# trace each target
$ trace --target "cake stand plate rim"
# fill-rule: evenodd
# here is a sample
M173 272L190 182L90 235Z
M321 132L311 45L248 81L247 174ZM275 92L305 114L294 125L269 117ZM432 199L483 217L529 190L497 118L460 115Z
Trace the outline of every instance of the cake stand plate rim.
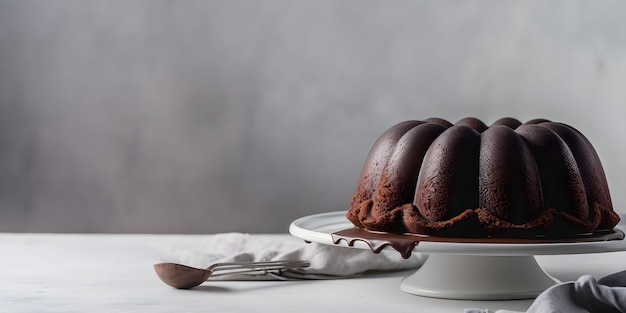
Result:
M510 256L520 255L548 255L571 254L600 253L626 251L626 240L613 240L609 241L595 241L552 243L467 243L445 242L432 242L422 241L412 250L416 253L438 253L472 255ZM301 217L293 221L289 227L289 232L295 237L311 242L362 249L372 249L365 241L358 240L351 245L342 240L336 244L333 240L331 233L353 227L352 223L345 218L347 211L334 211L332 212L320 213ZM621 224L616 229L623 231L622 227L626 225ZM622 218L622 223L626 222Z

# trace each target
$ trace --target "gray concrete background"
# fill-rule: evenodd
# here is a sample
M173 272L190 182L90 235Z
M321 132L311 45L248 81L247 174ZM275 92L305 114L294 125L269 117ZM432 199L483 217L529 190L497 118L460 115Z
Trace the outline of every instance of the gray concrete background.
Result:
M286 232L290 221L303 215L347 209L365 156L378 135L399 121L437 116L454 121L466 116L478 116L488 124L505 115L524 120L542 117L574 125L592 140L605 166L616 209L625 212L626 94L626 3L619 1L280 1L276 0L194 1L0 1L0 231L207 233L231 231L258 232Z

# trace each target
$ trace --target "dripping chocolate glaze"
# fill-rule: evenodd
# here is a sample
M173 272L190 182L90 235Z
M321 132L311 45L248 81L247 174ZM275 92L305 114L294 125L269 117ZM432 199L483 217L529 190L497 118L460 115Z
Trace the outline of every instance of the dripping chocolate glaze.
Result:
M618 240L624 239L625 235L622 231L617 229L598 233L588 234L584 234L566 238L533 238L529 239L515 238L499 238L495 237L481 238L456 238L440 237L412 234L376 233L357 228L350 228L331 233L331 236L334 244L339 244L343 239L351 248L357 240L366 243L375 254L380 253L386 246L390 246L395 250L400 253L403 258L408 259L411 255L414 248L422 241L431 242L466 243L497 244L534 244L557 243L565 243L588 242Z

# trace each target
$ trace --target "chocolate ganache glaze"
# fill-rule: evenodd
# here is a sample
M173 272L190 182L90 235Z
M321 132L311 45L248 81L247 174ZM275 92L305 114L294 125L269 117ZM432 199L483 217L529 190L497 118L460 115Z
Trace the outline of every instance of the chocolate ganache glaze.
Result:
M600 232L593 234L584 234L573 236L566 238L536 238L532 239L492 237L486 238L457 238L432 236L412 234L401 234L373 232L357 228L350 228L331 233L332 239L335 244L339 244L342 240L352 247L356 241L361 241L367 244L374 253L380 253L385 247L389 246L401 254L403 258L408 259L411 255L414 248L421 242L473 243L490 244L539 244L562 243L595 242L600 241L623 240L625 236L624 232L618 229Z

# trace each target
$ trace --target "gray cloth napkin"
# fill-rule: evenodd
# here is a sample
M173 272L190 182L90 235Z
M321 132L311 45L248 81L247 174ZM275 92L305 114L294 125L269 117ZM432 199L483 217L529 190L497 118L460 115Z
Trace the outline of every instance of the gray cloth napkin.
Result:
M285 260L307 260L311 263L310 267L300 270L291 270L278 273L262 274L245 274L214 277L209 280L266 280L289 279L330 279L351 277L369 271L384 271L410 269L419 267L426 259L425 255L415 254L408 259L403 259L398 252L387 248L378 255L369 250L351 248L313 243L306 243L302 240L293 237L275 236L260 236L241 233L224 233L209 236L195 247L184 248L167 246L153 246L160 262L173 262L199 268L205 268L215 263L230 262L247 262Z
M562 283L554 286L541 293L526 312L529 313L543 313L547 312L556 313L585 313L598 312L609 313L626 312L626 271L622 271L605 277L597 281L591 275L585 275L581 277L576 281ZM466 309L464 313L518 313L513 311L501 310L494 311L479 309Z

